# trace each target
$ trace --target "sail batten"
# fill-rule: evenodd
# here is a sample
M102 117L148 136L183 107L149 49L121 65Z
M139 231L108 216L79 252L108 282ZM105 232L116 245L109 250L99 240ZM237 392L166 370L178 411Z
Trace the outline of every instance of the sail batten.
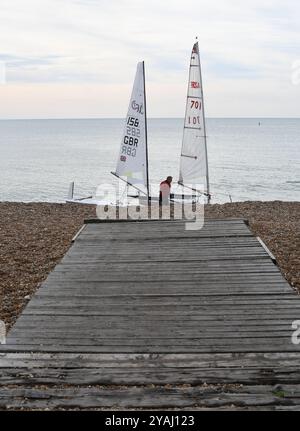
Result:
M180 164L180 168L179 183L185 186L194 187L195 184L200 185L202 184L205 189L204 194L209 195L208 161L207 158L207 141L205 121L203 92L200 59L198 42L194 44L191 56L189 72L188 89L187 94L183 136Z
M145 79L144 62L140 62L137 66L136 74L133 87L128 110L118 158L116 171L112 174L122 179L142 192L148 195L149 184L148 173L147 135L146 114Z

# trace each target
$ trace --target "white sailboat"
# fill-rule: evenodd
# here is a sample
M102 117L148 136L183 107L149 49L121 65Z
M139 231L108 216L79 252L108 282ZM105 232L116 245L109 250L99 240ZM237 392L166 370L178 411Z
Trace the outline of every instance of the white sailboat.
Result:
M145 69L144 62L140 62L137 66L136 74L129 105L117 163L116 171L111 173L115 176L134 188L148 200L150 199L149 180L148 157L147 128L146 99L145 82Z
M185 118L181 155L180 158L180 170L178 183L184 187L189 189L201 195L206 196L209 204L211 198L210 191L208 166L207 141L205 118L202 78L199 48L198 41L193 46L190 63ZM203 184L204 188L200 190L196 185L200 185Z
M145 81L145 69L144 62L139 62L137 68L131 96L119 153L115 172L111 172L113 175L138 191L138 195L134 197L144 196L145 200L149 200L149 180L148 159L147 136L146 104ZM105 202L93 196L77 199L74 198L74 182L71 182L69 188L68 197L66 202L72 203L91 204L95 205L107 204L118 205L122 202Z
M196 201L202 196L206 197L209 204L211 199L210 191L208 166L207 141L205 118L202 78L199 48L198 41L193 46L190 62L187 96L183 135L181 155L180 156L179 188L175 189L175 193L171 195L171 200L176 202L189 201ZM140 195L140 202L145 201L145 197ZM158 197L150 197L151 200L158 200ZM186 188L191 193L186 193ZM204 185L201 189L198 187Z

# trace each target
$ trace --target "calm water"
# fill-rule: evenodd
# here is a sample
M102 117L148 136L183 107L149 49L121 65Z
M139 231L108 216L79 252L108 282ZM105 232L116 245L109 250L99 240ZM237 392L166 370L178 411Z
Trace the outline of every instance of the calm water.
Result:
M114 119L102 120L0 120L0 201L48 201L63 202L66 196L69 182L75 180L75 191L78 197L87 195L94 191L98 184L112 181L110 171L114 170L120 143L124 120ZM300 119L209 119L207 123L209 160L211 187L215 202L229 201L228 194L232 195L233 201L254 200L300 200ZM150 179L156 183L168 175L178 176L183 120L179 119L151 119L148 123Z

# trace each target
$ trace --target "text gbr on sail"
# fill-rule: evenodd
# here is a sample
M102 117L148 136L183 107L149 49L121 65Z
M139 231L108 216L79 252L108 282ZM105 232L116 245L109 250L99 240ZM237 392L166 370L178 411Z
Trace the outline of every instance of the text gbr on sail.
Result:
M132 157L136 157L136 148L138 147L139 139L140 135L139 120L138 118L130 117L128 117L127 121L126 134L124 137L123 143L126 144L122 146L122 155L130 156Z

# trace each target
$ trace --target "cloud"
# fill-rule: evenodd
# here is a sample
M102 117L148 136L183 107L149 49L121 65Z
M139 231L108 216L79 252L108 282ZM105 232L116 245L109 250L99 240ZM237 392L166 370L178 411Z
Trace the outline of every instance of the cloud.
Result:
M199 38L202 58L203 72L209 115L224 115L228 112L241 115L255 115L257 110L254 103L249 104L248 88L255 92L251 97L267 116L277 115L278 111L267 98L272 94L280 99L282 116L293 114L298 115L296 100L298 96L291 82L291 66L299 57L299 32L300 2L292 0L243 0L209 0L167 0L163 2L159 0L48 0L2 0L0 7L0 34L2 42L0 60L6 64L6 79L11 87L37 84L40 91L44 91L40 84L51 85L56 93L61 83L71 86L82 96L80 86L93 84L98 87L113 88L115 114L109 108L106 115L104 106L110 106L111 100L101 98L99 104L104 115L120 116L125 115L119 108L118 97L127 98L130 91L137 61L144 59L146 63L147 81L149 86L150 115L181 116L183 100L186 86L188 61L192 44L196 34ZM81 104L82 116L95 115L94 106L85 97ZM232 110L224 102L230 94L239 101ZM50 116L46 99L37 111ZM66 117L69 107L63 102ZM11 109L6 115L13 115L13 103ZM167 105L167 100L172 100L172 107ZM215 88L223 90L217 95ZM30 98L27 104L30 110L31 103ZM155 96L159 92L160 100ZM16 97L15 104L20 103ZM171 89L175 94L170 95Z

